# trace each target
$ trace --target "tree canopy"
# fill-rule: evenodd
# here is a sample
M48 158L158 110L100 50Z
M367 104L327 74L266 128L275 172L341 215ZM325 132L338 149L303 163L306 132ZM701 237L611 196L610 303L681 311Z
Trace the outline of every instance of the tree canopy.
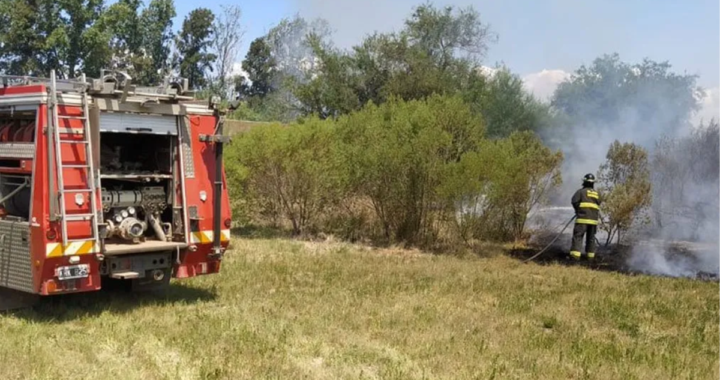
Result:
M194 88L202 89L218 79L210 75L219 57L225 59L231 69L237 57L236 49L242 36L237 31L240 20L231 17L232 23L225 24L225 46L235 47L234 51L223 51L225 55L220 54L213 43L221 22L230 17L218 19L208 8L196 8L186 15L179 31L174 31L173 19L177 16L174 0L150 0L146 4L141 0L119 0L108 6L104 0L38 0L34 1L14 0L1 0L0 5L0 70L8 74L46 76L54 69L59 78L72 78L82 72L92 77L99 77L101 69L118 69L127 71L135 84L151 86L160 84L169 74L187 77ZM229 76L229 70L223 67L225 76Z

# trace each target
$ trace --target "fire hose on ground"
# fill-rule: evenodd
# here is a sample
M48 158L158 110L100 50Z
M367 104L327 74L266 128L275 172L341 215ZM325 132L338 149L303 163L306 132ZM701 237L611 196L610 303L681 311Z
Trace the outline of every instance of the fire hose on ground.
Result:
M530 262L539 256L543 253L554 244L556 240L560 237L570 224L575 220L577 216L575 214L566 224L559 233L557 233L554 239L546 246L540 251L531 257L525 260L524 259L524 263ZM595 239L599 247L600 244L596 236Z
M536 254L524 261L526 263L536 258L546 251L548 248L552 246L555 242L563 233L572 222L576 219L576 215L573 215L573 216L566 224L560 232L556 234L555 238L545 247L540 251Z

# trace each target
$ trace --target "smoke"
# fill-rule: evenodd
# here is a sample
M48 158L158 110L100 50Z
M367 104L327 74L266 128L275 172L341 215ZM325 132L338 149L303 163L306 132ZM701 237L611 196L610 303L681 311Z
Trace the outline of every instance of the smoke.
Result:
M710 273L717 276L720 271L720 258L718 254L720 221L719 211L720 185L720 136L717 122L701 125L687 135L674 139L661 139L654 149L652 158L653 192L653 201L652 208L654 228L649 235L658 238L663 243L660 247L634 246L628 265L633 269L658 274L680 277L693 277L700 272ZM687 242L699 242L705 245L691 244Z
M646 243L636 245L627 261L627 266L632 270L651 274L675 277L696 277L700 274L711 274L718 277L717 269L720 264L720 257L716 251L717 245L703 246L692 245L687 243L670 245L665 240L654 244Z
M580 187L582 176L587 173L597 174L599 166L606 161L606 154L613 141L634 143L648 149L653 188L650 226L632 231L635 242L626 264L633 270L661 275L678 276L693 276L699 272L718 274L719 188L718 175L720 171L718 153L720 142L716 124L696 126L690 123L703 94L695 88L695 77L675 75L669 72L668 67L645 62L632 66L621 63L617 56L607 56L595 61L591 67L582 69L559 86L553 99L553 104L568 119L560 120L558 128L544 134L545 140L561 149L565 156L563 171L564 184L553 204L567 205L572 194ZM690 248L690 254L677 255L676 242L701 242L710 244L711 249Z
M557 121L557 128L543 134L544 141L564 152L563 186L552 200L555 206L568 206L571 195L581 184L582 175L596 173L613 141L634 142L651 152L653 177L652 228L642 231L641 240L656 239L662 243L636 245L628 262L634 269L665 275L682 275L696 271L718 272L718 165L698 165L693 176L686 175L696 161L712 164L718 148L717 138L708 138L714 145L709 153L693 155L694 147L686 146L668 151L674 165L683 168L660 175L662 166L656 159L658 139L662 136L678 141L691 141L697 106L700 98L711 101L717 110L718 91L704 98L695 89L695 78L670 73L667 65L644 62L632 66L620 63L617 58L606 58L595 62L582 73L583 81L570 77L559 87L554 106L569 118ZM617 21L618 14L630 21L641 13L634 13L624 4L615 9L605 3L577 14L592 14L597 17L566 17L569 6L576 6L575 2L558 1L535 9L525 28L496 24L501 40L497 57L507 61L521 72L527 73L540 67L554 67L571 65L599 49L616 49L635 56L639 53L635 42L642 41L647 46L666 33L675 40L681 28L669 28L664 21L642 35L631 35L632 29L624 29L629 23ZM294 0L305 17L326 19L333 30L333 42L337 47L348 49L372 31L391 32L403 28L402 21L419 2L370 0L365 1ZM706 51L717 52L717 43L712 50L698 44L684 43L682 54L675 53L673 59L686 67L699 65L716 66L717 54L707 57L694 49L699 46ZM566 75L560 70L525 75L526 83L538 97L544 98L550 94L536 90ZM714 249L698 251L694 259L674 254L671 241L698 241L711 243ZM490 24L506 15L518 15L517 8L487 3L480 9ZM297 46L295 37L288 37L278 44L299 55L288 54L288 62L313 62L308 51ZM708 37L688 35L681 40L690 41ZM547 220L562 224L561 217L545 216ZM458 6L469 5L470 0L453 1ZM624 38L608 38L607 33L614 33ZM296 32L288 32L286 36L298 36ZM548 35L548 24L555 34ZM600 27L612 22L612 28ZM661 45L662 51L669 51L667 46ZM296 63L287 67L303 67ZM635 12L647 12L643 7Z

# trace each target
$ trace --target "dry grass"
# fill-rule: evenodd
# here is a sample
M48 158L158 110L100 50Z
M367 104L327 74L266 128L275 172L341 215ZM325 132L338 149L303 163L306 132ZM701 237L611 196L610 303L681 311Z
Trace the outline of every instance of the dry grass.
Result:
M136 296L107 292L46 301L36 309L0 316L2 340L0 347L0 379L265 379L374 379L718 379L718 285L713 283L597 272L578 267L526 265L503 255L489 258L441 257L397 249L372 250L338 243L307 243L276 240L237 240L220 275L176 282L166 296Z

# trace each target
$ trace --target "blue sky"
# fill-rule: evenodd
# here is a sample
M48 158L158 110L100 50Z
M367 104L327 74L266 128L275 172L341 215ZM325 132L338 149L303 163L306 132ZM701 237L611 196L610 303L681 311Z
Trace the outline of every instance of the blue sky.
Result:
M597 1L547 0L526 1L436 0L435 5L455 4L461 6L473 5L499 36L499 43L492 45L485 63L489 65L502 61L519 74L526 75L546 70L570 71L604 53L618 52L625 61L640 61L644 56L656 60L669 60L677 71L700 74L700 84L706 87L717 87L720 80L720 9L718 0L609 0ZM424 0L368 0L362 1L334 0L207 0L200 2L189 0L176 0L178 15L176 27L180 26L183 16L195 7L202 6L218 11L221 4L235 4L241 6L246 33L242 51L243 55L252 39L262 35L282 18L298 13L308 17L322 17L328 20L335 31L337 45L348 47L373 30L386 31L399 29L414 5Z
M670 61L675 71L699 75L698 84L709 90L699 117L707 118L720 116L720 2L716 0L509 0L433 0L436 5L474 6L499 37L499 41L491 46L484 63L489 66L502 62L524 78L528 88L541 98L547 98L559 82L582 64L587 64L602 54L617 52L625 62L637 62L646 57L658 61ZM412 7L426 0L205 0L201 2L190 0L175 0L178 14L174 27L179 28L185 15L198 6L207 7L217 12L222 4L235 4L242 8L245 34L238 61L242 60L251 41L264 34L281 19L298 13L307 18L321 17L329 21L334 31L333 39L337 46L348 48L373 31L385 32L401 29L403 20L411 13Z

